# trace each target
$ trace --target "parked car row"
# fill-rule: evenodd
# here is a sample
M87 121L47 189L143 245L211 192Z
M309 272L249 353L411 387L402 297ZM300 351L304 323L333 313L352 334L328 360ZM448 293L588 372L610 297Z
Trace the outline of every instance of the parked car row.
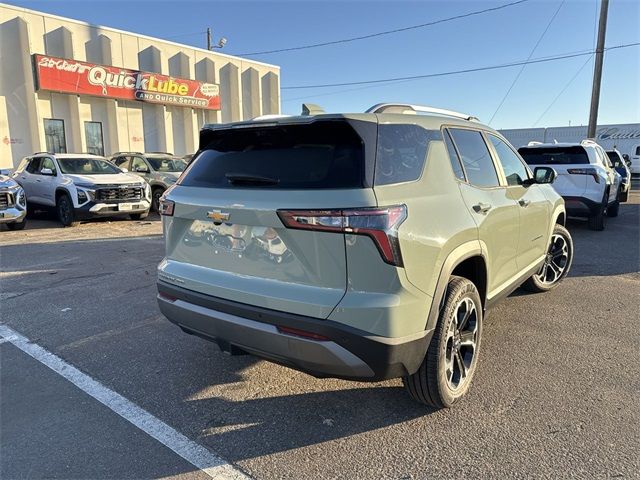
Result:
M19 229L25 226L27 209L47 209L55 211L60 222L65 226L77 225L81 220L98 217L127 215L133 219L144 219L151 209L157 210L160 196L174 183L186 166L185 160L166 153L119 152L109 159L91 154L56 154L41 152L23 159L11 177L0 176L0 222L7 224L10 229Z
M568 216L587 217L591 230L604 230L606 217L617 217L620 203L627 201L630 188L631 175L627 165L617 151L606 153L602 147L592 140L584 140L579 143L549 143L531 142L525 147L521 147L518 151L527 164L532 168L539 166L549 166L555 169L558 176L552 187L564 198ZM612 163L611 157L615 158L616 164ZM623 173L619 174L618 167Z

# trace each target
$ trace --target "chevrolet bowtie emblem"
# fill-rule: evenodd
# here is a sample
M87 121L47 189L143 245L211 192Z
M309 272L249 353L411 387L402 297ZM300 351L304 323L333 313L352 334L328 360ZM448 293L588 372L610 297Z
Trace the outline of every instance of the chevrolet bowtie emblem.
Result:
M228 221L230 217L230 214L225 212L224 213L219 210L213 210L207 212L207 217L214 221L215 222L219 223Z

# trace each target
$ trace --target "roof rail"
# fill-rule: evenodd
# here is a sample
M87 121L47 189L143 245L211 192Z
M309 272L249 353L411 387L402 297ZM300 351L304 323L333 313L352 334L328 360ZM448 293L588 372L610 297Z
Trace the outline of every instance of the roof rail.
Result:
M458 118L471 121L477 121L479 118L467 114L439 108L427 106L409 104L399 103L381 103L373 106L366 111L366 113L398 113L407 114L428 113Z

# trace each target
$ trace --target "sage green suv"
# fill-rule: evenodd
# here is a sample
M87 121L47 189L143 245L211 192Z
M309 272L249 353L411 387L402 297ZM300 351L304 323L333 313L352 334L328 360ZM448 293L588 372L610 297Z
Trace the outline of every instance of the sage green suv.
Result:
M478 364L485 311L522 284L537 293L554 288L569 272L573 251L572 240L565 227L564 201L551 186L556 174L550 167L538 167L533 174L505 138L468 115L427 107L399 104L379 104L363 114L320 114L260 119L202 128L198 152L177 183L168 189L160 203L167 252L158 269L158 300L162 313L185 331L214 341L228 354L250 354L318 376L370 381L402 377L410 396L433 407L449 407L467 392Z

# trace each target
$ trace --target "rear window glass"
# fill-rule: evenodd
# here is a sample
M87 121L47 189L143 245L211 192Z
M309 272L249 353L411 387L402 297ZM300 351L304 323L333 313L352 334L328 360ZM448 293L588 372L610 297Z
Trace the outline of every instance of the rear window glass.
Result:
M589 159L587 154L583 147L576 146L570 147L533 148L522 147L518 151L528 165L554 165L577 164L589 164Z
M443 141L440 131L428 130L416 125L404 124L380 124L378 128L378 137L375 176L375 185L382 185L413 181L418 179L422 173L430 141L437 140Z
M364 174L364 150L362 140L347 122L319 121L303 125L284 125L222 130L212 132L212 140L191 163L180 181L180 185L198 187L231 188L306 189L338 189L363 187Z

